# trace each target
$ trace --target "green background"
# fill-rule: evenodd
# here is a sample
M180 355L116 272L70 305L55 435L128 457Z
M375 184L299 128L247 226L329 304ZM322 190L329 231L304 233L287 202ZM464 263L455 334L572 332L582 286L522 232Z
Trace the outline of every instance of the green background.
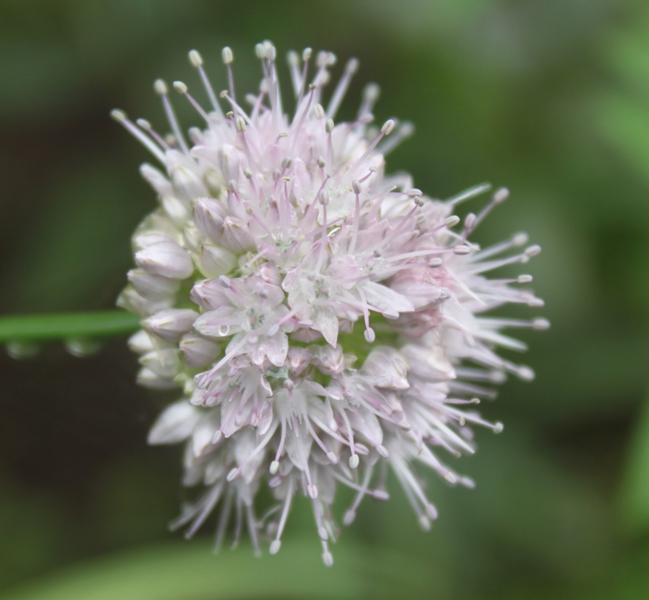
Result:
M136 361L121 338L110 339L93 357L74 358L61 343L49 343L33 358L0 357L0 599L48 599L377 598L491 599L641 599L649 597L649 26L649 6L644 0L396 0L306 1L0 0L0 314L111 309L131 264L129 235L156 200L136 169L149 156L107 114L116 106L162 127L164 115L151 86L154 78L181 79L198 88L186 51L199 48L218 90L226 84L219 51L226 43L234 49L237 90L257 90L259 73L253 44L269 37L281 53L307 46L335 51L341 61L356 55L362 63L340 117L354 115L364 82L378 81L383 93L375 112L378 122L394 115L416 123L416 135L388 157L389 170L408 170L426 194L443 198L483 180L510 187L513 197L482 225L475 238L485 245L525 229L545 251L529 265L546 308L518 312L551 319L549 332L522 332L532 348L526 356L510 356L536 368L534 383L507 382L495 404L484 404L484 415L507 425L501 437L478 431L479 452L457 466L479 483L475 491L451 488L429 477L429 493L442 515L430 533L423 533L394 480L390 503L367 503L333 549L337 565L330 571L323 567L307 500L297 502L280 555L254 558L248 545L215 556L210 552L211 525L190 543L165 528L186 496L180 488L180 448L147 448L145 433L166 399L135 386ZM187 126L199 120L176 102ZM340 516L348 499L343 493L335 506Z

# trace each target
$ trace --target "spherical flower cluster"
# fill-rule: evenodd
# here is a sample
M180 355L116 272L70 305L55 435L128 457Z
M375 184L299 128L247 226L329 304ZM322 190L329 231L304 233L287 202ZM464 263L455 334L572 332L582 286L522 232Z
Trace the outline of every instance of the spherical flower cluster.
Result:
M478 424L499 432L503 425L485 422L474 409L480 398L494 395L484 384L501 382L508 372L530 380L534 373L495 354L497 345L520 350L524 345L500 332L509 327L547 328L545 319L526 321L482 316L486 312L508 302L539 306L543 303L519 285L532 281L529 275L488 280L486 272L514 263L525 263L541 249L529 245L524 234L483 250L468 237L490 210L507 199L508 190L498 189L480 213L467 215L462 225L453 212L459 203L489 190L480 185L446 201L432 200L413 187L409 175L386 176L384 155L412 132L412 125L388 120L379 128L371 126L378 87L367 85L356 120L336 124L334 118L359 63L350 59L325 108L322 94L336 56L323 51L315 57L315 74L309 79L312 51L288 55L296 108L292 118L283 110L273 45L266 41L255 48L264 72L259 94L245 96L246 111L235 97L231 49L222 50L230 87L217 98L196 50L188 56L202 79L211 106L207 112L180 81L172 85L204 119L204 127L189 129L189 142L179 126L164 81L155 82L173 133L161 136L146 120L131 122L121 110L112 113L162 164L162 171L144 163L141 172L158 194L159 206L140 226L133 237L136 268L130 271L119 305L142 315L142 329L130 342L142 365L138 382L152 388L182 388L183 398L165 409L150 433L150 444L185 442L184 485L204 487L202 495L175 521L192 535L220 504L217 540L222 541L231 512L236 514L238 532L245 521L255 549L261 534L270 541L270 553L277 553L294 496L304 494L311 502L326 565L333 561L328 545L340 533L330 510L338 484L354 489L357 495L342 521L350 525L364 496L387 500L385 481L388 465L400 481L424 529L438 516L412 466L415 461L427 466L451 484L474 485L444 463L443 456L475 452L471 425ZM260 486L268 486L277 503L262 525L255 512L255 498Z

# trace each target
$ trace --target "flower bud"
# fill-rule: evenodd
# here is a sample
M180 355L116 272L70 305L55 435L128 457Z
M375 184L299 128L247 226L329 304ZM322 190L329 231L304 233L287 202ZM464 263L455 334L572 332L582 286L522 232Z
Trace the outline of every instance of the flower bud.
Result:
M171 348L163 348L158 350L154 350L144 355L140 358L140 363L149 370L159 377L165 379L172 379L178 374L180 367L180 362L177 349L173 347Z
M140 295L133 287L129 286L123 290L118 299L116 304L120 307L143 316L150 315L159 310L170 307L173 302L173 297L169 296L159 299L147 299Z
M220 242L223 232L224 221L228 215L222 204L218 201L211 198L202 197L198 199L194 208L194 221L197 228L201 233L217 244Z
M170 343L177 343L183 335L190 330L194 322L199 315L194 311L190 309L165 309L157 312L142 323L145 328L164 340Z
M141 269L133 269L127 274L128 279L138 293L143 297L150 300L163 300L172 298L179 289L179 282L175 279L171 279L157 275L152 275Z
M172 185L162 172L148 164L144 162L139 169L141 174L160 196L171 195L173 191Z
M227 306L229 303L229 298L224 287L219 279L209 279L197 282L192 289L190 296L192 301L201 307L207 310L213 310L222 306Z
M190 332L183 336L180 342L180 349L187 364L194 368L206 366L214 362L220 351L220 346L195 333Z
M130 337L128 341L128 345L131 350L137 354L144 354L154 349L153 345L149 336L145 330L139 330L138 332Z
M173 380L161 377L149 369L143 368L138 372L137 379L137 383L142 386L150 389L163 390L175 388L176 384Z
M236 259L235 255L220 247L210 244L202 244L199 253L195 255L195 261L198 268L205 277L214 278L231 271L236 264Z
M190 217L191 213L185 204L178 199L172 196L166 195L161 197L161 204L163 209L176 226L182 227L186 224Z
M188 202L202 196L207 195L207 189L204 183L198 176L194 170L181 166L177 166L171 170L171 179L176 197Z
M194 272L194 267L191 259L188 253L180 246L169 238L164 241L160 241L150 245L135 254L135 260L137 265L151 274L176 279L184 279L190 276Z

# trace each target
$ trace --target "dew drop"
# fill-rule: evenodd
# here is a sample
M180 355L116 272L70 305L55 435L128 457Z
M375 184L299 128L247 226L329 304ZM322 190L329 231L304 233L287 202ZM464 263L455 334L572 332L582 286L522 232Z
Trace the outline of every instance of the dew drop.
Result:
M6 344L6 351L9 356L15 360L19 360L31 358L37 355L40 350L39 346L33 342L25 341L17 341L15 342L10 342Z
M65 349L73 356L80 358L88 357L95 354L100 350L101 346L100 342L96 340L85 338L71 338L65 341Z

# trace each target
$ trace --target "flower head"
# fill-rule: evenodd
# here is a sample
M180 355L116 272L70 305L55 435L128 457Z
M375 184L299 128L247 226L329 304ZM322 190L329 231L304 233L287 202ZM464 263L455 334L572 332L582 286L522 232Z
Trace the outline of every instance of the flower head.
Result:
M498 356L495 347L522 349L524 344L502 333L508 327L547 328L546 320L523 321L482 316L488 311L508 302L543 305L531 292L519 287L532 277L488 279L485 273L512 263L525 263L540 250L521 235L483 250L468 237L493 208L508 198L507 189L497 190L479 214L468 214L462 227L453 212L459 203L487 192L490 186L480 185L445 201L432 200L413 187L409 175L386 176L384 155L412 132L412 125L389 119L379 129L371 127L378 87L367 85L356 120L337 124L333 119L359 63L350 59L325 108L323 93L336 57L329 52L288 54L296 108L292 117L283 110L273 45L266 41L256 47L264 75L258 95L235 97L231 49L222 50L230 87L217 98L195 50L189 56L207 92L211 107L205 110L179 81L173 88L195 107L204 124L185 135L178 124L165 82L156 81L172 134L161 135L146 121L131 122L121 110L112 113L161 162L162 170L146 164L140 170L158 194L159 206L140 226L133 237L136 264L119 304L142 315L142 330L131 339L131 347L141 355L140 384L155 388L182 388L183 398L165 409L150 433L149 443L186 443L184 485L201 485L205 492L175 522L192 535L220 503L218 541L222 539L232 510L246 525L257 549L262 526L256 517L255 495L261 485L270 487L278 504L262 534L271 540L270 553L277 553L293 497L303 493L312 503L325 564L333 563L328 543L339 535L331 509L337 485L350 487L358 494L342 521L350 525L364 496L387 500L382 464L392 466L425 530L438 515L411 466L415 460L431 468L451 484L474 485L444 462L444 456L475 452L471 425L478 424L499 432L503 425L485 422L474 409L480 398L493 395L484 385L503 381L507 372L531 380L533 371Z

